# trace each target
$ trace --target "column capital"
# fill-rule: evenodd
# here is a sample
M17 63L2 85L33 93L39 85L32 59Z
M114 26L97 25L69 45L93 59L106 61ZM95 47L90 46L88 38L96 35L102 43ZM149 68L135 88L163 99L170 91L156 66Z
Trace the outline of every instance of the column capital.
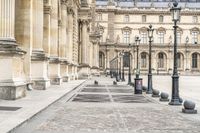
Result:
M44 5L44 14L51 14L52 9L51 5Z
M87 19L79 19L79 22L83 25L89 25L89 20Z
M63 5L67 5L68 1L69 0L61 0L61 4Z

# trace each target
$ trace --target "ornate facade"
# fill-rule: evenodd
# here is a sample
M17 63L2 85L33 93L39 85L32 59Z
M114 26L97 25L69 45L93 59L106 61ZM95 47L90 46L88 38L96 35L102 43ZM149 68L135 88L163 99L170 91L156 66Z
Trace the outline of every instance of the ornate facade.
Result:
M99 44L98 40L99 36L96 26L91 18L95 15L95 1L80 0L0 0L0 64L1 62L0 70L0 99L17 99L26 95L26 90L31 88L36 89L45 90L51 84L55 84L59 85L63 82L67 82L67 81L90 76L92 74L98 74L98 64L95 60L99 59L98 54Z
M101 70L105 72L105 70L109 71L110 67L112 67L111 60L118 56L121 51L125 51L126 52L131 51L131 64L132 72L134 72L136 65L136 52L135 39L134 41L135 36L139 36L141 40L139 47L139 65L141 73L148 73L148 60L149 46L147 29L151 23L154 29L153 41L152 50L152 63L153 73L164 74L171 74L173 67L173 42L174 38L173 29L173 23L171 18L170 9L173 3L168 0L164 0L154 1L150 0L116 1L108 0L110 1L97 1L96 5L96 20L99 24L101 36L100 41L100 57L99 61ZM179 25L177 36L178 46L178 67L179 73L184 74L199 74L200 70L200 11L200 1L189 0L189 1L180 0L179 4L182 8L181 13L181 18ZM124 61L125 66L129 67L128 66L126 61ZM124 57L125 60L128 58ZM120 67L120 63L118 60L119 65ZM131 47L128 45L131 44Z

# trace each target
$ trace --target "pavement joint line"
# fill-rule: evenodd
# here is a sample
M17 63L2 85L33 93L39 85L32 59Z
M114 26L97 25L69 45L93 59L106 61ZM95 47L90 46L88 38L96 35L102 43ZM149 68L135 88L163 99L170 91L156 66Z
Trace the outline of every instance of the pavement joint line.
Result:
M42 112L55 103L61 99L74 90L86 82L88 80L83 80L83 82L74 87L74 88L60 97L53 102L44 107L44 108L33 115L29 118L25 120L19 124L8 131L7 133L11 133L17 128L21 126L29 121L36 116Z

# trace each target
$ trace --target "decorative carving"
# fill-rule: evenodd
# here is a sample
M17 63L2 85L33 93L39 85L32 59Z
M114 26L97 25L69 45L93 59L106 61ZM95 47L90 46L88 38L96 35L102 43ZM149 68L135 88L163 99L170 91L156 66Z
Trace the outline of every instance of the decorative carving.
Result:
M120 37L121 36L117 35L116 42L118 45L120 42Z
M162 27L161 27L157 29L156 32L158 35L158 32L164 32L162 33L166 34L166 29Z
M139 28L139 33L143 33L148 31L146 30L149 28L145 27L141 27L143 28Z
M196 32L200 33L200 29L196 27L195 27L191 29L190 30L191 35L193 33L191 32Z

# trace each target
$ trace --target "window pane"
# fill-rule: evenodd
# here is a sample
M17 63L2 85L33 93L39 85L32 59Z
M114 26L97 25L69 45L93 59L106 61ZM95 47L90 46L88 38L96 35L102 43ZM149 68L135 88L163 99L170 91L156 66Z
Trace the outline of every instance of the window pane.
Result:
M193 55L192 53L192 68L197 68L198 66L198 56L195 52Z
M123 66L125 67L129 67L129 53L127 52L125 52L123 58Z

